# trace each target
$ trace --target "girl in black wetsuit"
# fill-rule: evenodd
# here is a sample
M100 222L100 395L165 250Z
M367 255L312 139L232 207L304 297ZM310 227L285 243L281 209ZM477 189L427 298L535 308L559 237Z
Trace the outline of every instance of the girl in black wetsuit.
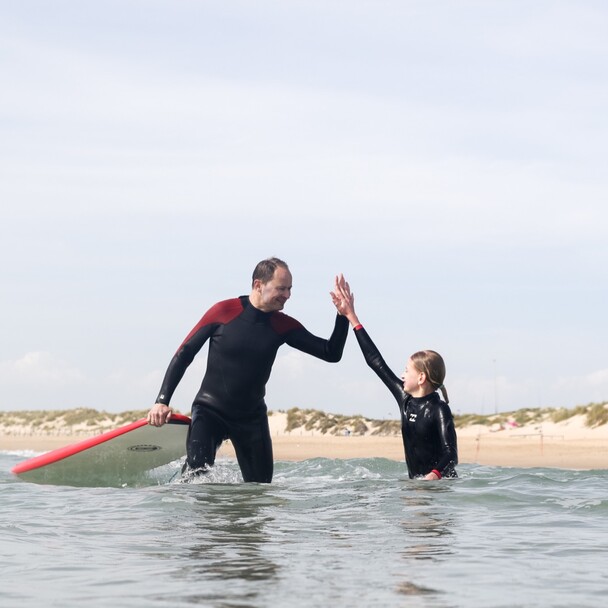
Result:
M447 392L443 384L445 373L445 365L440 355L434 351L419 351L411 356L401 379L396 376L386 364L377 348L359 321L354 309L354 297L344 276L336 277L335 291L331 293L332 299L339 312L347 318L353 327L359 344L367 363L385 384L398 402L401 415L401 425L406 461L410 478L421 477L427 480L433 480L445 477L457 477L455 466L458 462L456 433L452 414L448 404ZM441 390L444 400L440 400L437 390Z

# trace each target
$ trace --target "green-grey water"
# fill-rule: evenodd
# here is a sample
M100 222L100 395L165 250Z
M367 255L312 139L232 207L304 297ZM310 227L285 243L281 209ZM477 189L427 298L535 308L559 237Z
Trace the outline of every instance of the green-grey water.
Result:
M602 606L608 593L608 471L576 471L552 469L522 469L461 465L459 479L428 482L408 479L404 464L383 459L311 460L297 463L277 462L272 485L242 484L235 462L220 462L205 483L183 484L176 482L177 463L161 470L135 487L91 488L31 484L14 477L9 470L25 455L0 451L0 490L1 510L0 605L4 607L168 607L205 606L221 608L283 606L292 608L320 606L429 607Z

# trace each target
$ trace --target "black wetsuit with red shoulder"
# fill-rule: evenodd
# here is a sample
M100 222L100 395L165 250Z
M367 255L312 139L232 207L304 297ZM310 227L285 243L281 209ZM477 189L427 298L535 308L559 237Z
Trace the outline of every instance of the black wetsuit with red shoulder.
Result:
M168 404L185 371L208 339L209 345L207 367L200 389L193 403L191 423L186 456L191 469L204 469L214 463L216 452L224 439L231 439L245 481L271 482L273 472L272 449L264 398L266 385L279 347L284 344L329 362L338 362L341 358L348 331L348 320L337 314L333 333L328 340L313 335L298 321L280 312L263 312L253 306L246 295L220 302L211 307L188 335L171 360L156 402Z
M404 391L402 380L393 373L382 357L379 351L363 327L359 327L354 332L367 363L374 371L388 388L395 398L399 406L401 417L401 426L406 462L410 478L424 476L433 471L438 472L441 477L457 477L455 466L458 462L457 440L453 417L448 404L441 400L437 392L418 398L413 397Z

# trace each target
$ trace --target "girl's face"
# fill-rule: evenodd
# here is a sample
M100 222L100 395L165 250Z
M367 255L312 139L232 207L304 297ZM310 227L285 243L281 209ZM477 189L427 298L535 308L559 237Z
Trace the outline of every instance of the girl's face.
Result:
M411 395L416 396L416 394L421 388L425 381L425 374L417 369L411 358L409 358L405 369L402 376L404 390Z

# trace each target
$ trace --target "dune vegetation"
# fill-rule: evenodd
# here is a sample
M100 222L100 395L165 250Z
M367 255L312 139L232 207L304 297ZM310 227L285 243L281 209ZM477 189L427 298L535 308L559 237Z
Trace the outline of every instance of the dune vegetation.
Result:
M608 401L577 406L573 408L524 408L514 411L483 416L477 414L455 415L455 422L457 427L465 427L477 424L486 426L498 424L514 423L519 426L523 426L545 422L561 423L576 416L584 417L586 427L595 428L608 423Z
M130 423L146 416L148 410L130 410L119 413L111 413L88 408L77 408L68 410L36 410L0 412L0 434L92 434ZM301 429L333 435L360 435L391 436L400 434L400 420L372 419L359 415L350 415L333 414L318 410L293 407L287 410L277 410L286 415L285 433L289 433L297 429ZM584 421L587 427L594 428L608 423L608 401L569 408L525 408L514 411L488 415L471 414L455 415L456 428L463 428L474 425L482 425L487 426L508 424L520 426L532 425L547 422L560 423L576 416L584 417ZM270 410L269 417L274 414Z

